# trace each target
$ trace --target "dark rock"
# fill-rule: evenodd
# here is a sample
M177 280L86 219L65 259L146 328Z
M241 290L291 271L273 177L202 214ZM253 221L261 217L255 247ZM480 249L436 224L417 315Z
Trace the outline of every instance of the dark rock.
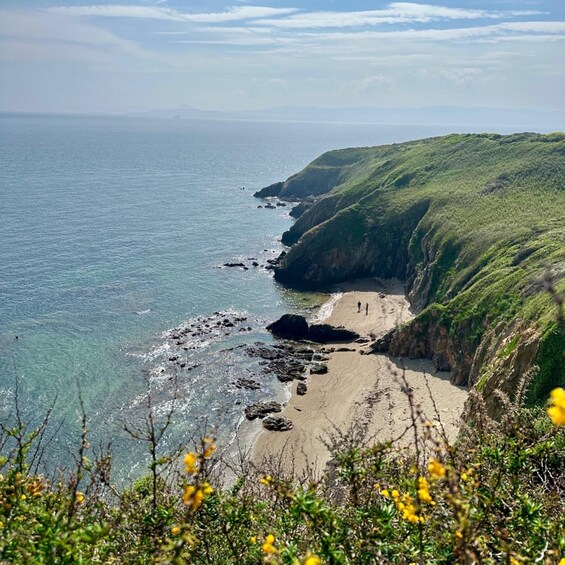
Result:
M355 350L356 349L345 347L335 348L336 353L337 352L354 352Z
M394 336L395 330L391 330L381 337L374 342L370 347L371 352L378 353L389 352L390 345Z
M303 316L291 314L285 314L278 320L267 326L267 329L276 336L286 339L293 339L298 340L308 338L308 324Z
M313 374L325 374L328 372L328 368L326 364L321 363L319 364L313 365L310 369L310 373Z
M261 197L259 198L267 197L278 196L285 182L277 182L262 189L254 193L254 197Z
M226 267L242 267L246 266L242 263L240 262L236 263L224 263L223 266Z
M268 414L275 412L282 412L282 405L274 400L269 402L265 402L253 404L245 408L245 415L248 420L253 420L257 418L264 418Z
M281 417L267 416L263 421L263 427L270 431L287 431L293 429L293 423L289 420L285 418Z
M261 386L258 382L248 378L243 377L236 379L235 384L236 388L240 389L253 390L260 390Z
M308 339L315 342L321 343L344 342L350 342L360 337L358 333L346 329L342 327L335 327L328 324L314 324L310 326L308 334Z
M302 202L292 208L289 214L293 218L297 219L306 211L311 207L311 204L306 203Z
M264 207L264 208L271 209L275 209L276 207L276 206L270 203L267 203Z
M250 346L245 349L247 355L254 357L258 357L262 359L269 360L274 360L283 358L284 355L281 351L274 348Z
M278 202L277 201L276 206L281 207L286 207L286 204L282 202Z
M307 387L306 383L302 382L299 382L297 385L296 393L301 396L306 394L307 392Z
M257 261L253 261L252 264L252 266L257 267L259 266L259 263Z
M170 356L168 360L172 362L176 361L180 358L177 356L172 356L171 358Z
M361 337L357 339L356 338L355 342L358 343L362 344L367 343L371 341L370 338L366 337Z

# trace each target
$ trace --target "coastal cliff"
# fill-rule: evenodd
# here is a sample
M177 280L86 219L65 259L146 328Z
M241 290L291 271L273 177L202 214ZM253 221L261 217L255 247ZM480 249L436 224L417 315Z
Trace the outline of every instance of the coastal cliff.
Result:
M407 296L420 313L415 319L392 332L387 343L391 355L431 358L438 370L453 370L453 382L473 386L483 392L491 413L496 416L501 408L492 392L496 388L512 395L521 376L534 366L540 367L530 389L530 401L546 398L550 388L565 383L565 330L557 312L565 287L565 134L521 134L502 136L497 134L453 135L379 147L339 150L324 154L299 173L256 194L309 203L282 241L291 247L274 272L277 280L287 285L307 289L318 289L361 277L396 277L404 281Z

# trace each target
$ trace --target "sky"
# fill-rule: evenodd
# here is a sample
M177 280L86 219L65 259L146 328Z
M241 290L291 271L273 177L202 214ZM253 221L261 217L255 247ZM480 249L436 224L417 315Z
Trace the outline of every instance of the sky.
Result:
M255 110L283 106L335 108L455 106L565 110L565 0L444 0L434 3L351 0L230 0L142 0L92 3L87 0L0 0L0 111L37 112L90 112L119 113L181 107L226 111Z

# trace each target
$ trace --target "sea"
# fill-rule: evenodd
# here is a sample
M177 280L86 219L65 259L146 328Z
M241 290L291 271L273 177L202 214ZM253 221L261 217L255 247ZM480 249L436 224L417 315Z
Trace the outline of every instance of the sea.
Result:
M19 418L32 430L49 412L50 420L40 453L46 467L71 470L80 441L83 411L86 417L90 449L100 453L111 446L116 480L129 481L147 472L147 443L143 440L150 411L159 425L170 421L160 444L161 453L188 444L204 432L214 433L220 446L229 446L242 422L245 405L283 396L289 392L273 375L263 373L260 361L246 354L246 346L273 341L265 326L288 311L321 317L327 296L294 292L277 284L267 266L281 251L280 235L292 224L288 206L263 207L265 203L253 196L254 191L296 173L325 150L376 145L484 128L177 119L110 116L77 116L0 114L0 422L9 426ZM225 267L225 263L242 263L245 267Z

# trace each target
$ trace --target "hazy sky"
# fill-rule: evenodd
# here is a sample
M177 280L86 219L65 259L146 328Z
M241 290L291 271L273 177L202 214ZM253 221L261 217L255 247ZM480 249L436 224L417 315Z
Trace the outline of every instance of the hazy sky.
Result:
M356 0L268 0L223 2L219 0L143 0L96 4L83 0L2 0L0 4L0 111L119 112L183 106L220 110L261 109L275 106L388 107L447 105L550 109L565 109L565 0L444 0L435 4Z

